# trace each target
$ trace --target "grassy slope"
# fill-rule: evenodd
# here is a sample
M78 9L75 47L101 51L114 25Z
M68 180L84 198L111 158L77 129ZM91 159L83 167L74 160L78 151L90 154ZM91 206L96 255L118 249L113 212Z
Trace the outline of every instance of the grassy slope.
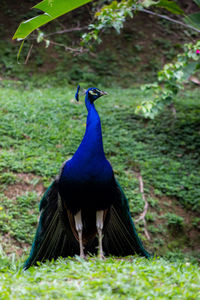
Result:
M179 250L189 253L198 250L199 222L198 216L200 195L199 190L199 114L198 91L186 92L181 102L176 100L177 120L173 120L171 113L167 111L152 121L146 121L133 113L135 106L144 97L140 89L109 89L110 96L99 99L96 105L101 116L105 151L113 166L116 175L129 198L132 213L134 217L142 212L144 204L138 186L137 174L139 170L143 176L146 194L150 207L147 216L148 229L152 239L150 243L145 240L142 223L136 225L149 249L157 249L158 255L172 250L171 255L183 257ZM0 177L1 181L0 196L0 240L6 253L15 252L18 256L26 252L32 240L37 220L39 199L44 189L58 172L62 162L73 154L79 144L84 133L86 113L83 100L78 104L73 100L74 90L62 87L41 89L25 88L19 84L5 81L0 94L0 154ZM72 261L57 263L53 266L48 264L39 269L33 269L25 274L18 272L20 262L11 262L11 257L1 254L1 268L2 274L0 298L4 299L24 297L41 297L47 299L46 290L53 297L61 299L66 297L85 298L115 299L122 298L146 299L148 295L160 297L179 299L198 299L199 272L190 255L187 263L176 262L171 263L162 259L148 262L142 259L127 260L109 259L104 263L92 258L88 262Z

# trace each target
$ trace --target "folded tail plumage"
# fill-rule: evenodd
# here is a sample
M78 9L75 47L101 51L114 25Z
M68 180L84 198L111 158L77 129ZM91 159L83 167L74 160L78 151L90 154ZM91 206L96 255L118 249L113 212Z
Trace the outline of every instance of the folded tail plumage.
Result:
M66 209L62 202L58 192L58 182L55 180L44 195L40 205L41 213L37 230L29 257L24 265L24 269L28 269L30 266L46 260L57 259L59 256L64 257L79 255L79 244L73 233ZM118 182L116 182L116 187L118 190L118 198L114 205L111 206L106 217L105 224L103 231L103 247L105 255L125 256L137 254L149 258L150 254L145 249L137 233L130 214L128 202ZM97 237L95 237L86 244L86 251L91 254L96 254L98 243Z

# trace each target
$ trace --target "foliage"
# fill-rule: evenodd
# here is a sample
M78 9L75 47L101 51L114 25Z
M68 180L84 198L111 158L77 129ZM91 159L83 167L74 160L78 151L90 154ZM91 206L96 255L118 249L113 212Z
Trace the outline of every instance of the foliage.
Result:
M14 35L12 39L24 39L33 31L43 25L68 12L73 10L91 1L92 0L75 0L71 1L59 0L53 1L55 0L44 0L33 7L44 12L44 14L39 15L35 17L25 21L21 23Z
M165 39L156 34L154 43L150 45L151 49L152 57L149 61L149 52L147 46L144 50L141 45L144 38L141 32L133 28L130 23L131 30L126 31L120 38L116 38L115 32L109 42L106 48L97 48L95 57L86 52L79 56L73 56L68 52L63 52L63 49L59 47L54 48L52 47L47 50L35 44L32 49L28 64L23 63L26 59L30 46L29 42L25 42L20 57L20 63L17 63L16 56L18 45L1 40L0 45L0 57L1 55L0 67L3 73L3 78L11 78L20 80L21 84L39 86L48 86L50 82L56 86L61 86L71 84L75 85L82 83L92 85L101 85L105 87L118 85L119 86L128 87L140 82L148 82L153 79L156 79L157 72L161 67L161 62L166 55L168 51L166 46L170 47L170 56L174 57L178 50L177 41L171 44L166 33ZM76 38L74 35L68 41L66 35L61 36L56 36L55 41L59 41L63 44L70 43ZM157 42L159 42L160 53L156 56L157 50ZM133 33L135 41L134 46L132 43L132 37ZM148 64L143 63L148 59ZM31 81L26 80L31 76ZM184 38L183 34L180 39ZM173 35L173 40L176 38Z
M120 31L123 27L123 23L124 23L127 17L133 17L132 6L137 2L135 1L128 1L124 0L120 2L114 1L113 1L108 5L103 7L100 11L95 14L96 20L95 24L90 24L89 26L90 32L88 33L83 34L82 39L83 39L82 44L82 45L86 46L91 43L92 39L99 43L102 41L100 37L100 32L104 29L113 28L118 32L116 33L120 33Z
M196 72L199 67L198 61L200 54L194 52L198 50L199 42L195 45L189 44L185 44L184 49L184 53L179 55L174 63L171 63L164 66L163 70L158 73L158 82L144 86L144 89L151 89L154 93L154 97L144 101L143 103L136 108L136 113L142 113L147 118L154 118L156 114L163 109L165 105L169 105L173 104L173 98L182 87L189 77ZM82 46L89 46L93 40L97 41L99 43L101 42L100 33L104 30L111 28L114 28L119 34L127 17L133 17L133 10L137 11L142 9L144 7L148 7L152 5L164 8L175 14L183 14L183 12L175 2L165 0L155 1L143 0L145 1L127 0L120 1L122 2L113 1L108 5L105 6L95 14L96 20L94 23L89 25L90 31L82 36ZM59 4L59 1L53 2L46 0L35 6L35 7L43 10L48 13L54 18L64 12L64 8L67 12L71 9L67 4L60 0L62 5ZM76 69L73 73L74 65L70 74L71 79L83 77L83 81L87 81L94 80L94 76L85 70L81 71ZM37 18L41 18L41 15L22 23L22 25L29 30L30 24L34 23L34 28L38 27L42 24L37 23ZM42 31L38 31L37 42L46 41L46 47L50 45L50 40L44 38L44 34ZM20 26L14 37L15 39L19 32L19 37L24 38L20 32ZM188 16L186 20L192 20L192 16ZM198 21L192 25L197 27ZM19 56L23 45L20 48L18 56ZM155 62L153 62L152 66L156 66ZM52 11L55 13L53 17ZM46 19L46 14L43 15ZM195 2L199 5L198 1Z
M185 22L191 25L191 26L195 26L196 28L200 29L200 12L196 12L194 13L189 15L184 18ZM200 1L198 0L194 0L194 1L199 7L200 9Z
M179 7L177 3L173 1L159 0L161 1L156 2L156 6L159 7L163 8L174 14L182 15L184 14L183 10Z
M199 266L195 264L178 260L174 262L170 262L163 259L158 259L148 260L141 258L137 258L128 257L125 259L108 258L104 261L91 257L86 261L77 257L77 259L60 259L53 263L48 262L38 267L32 267L24 273L19 268L19 263L13 262L10 268L3 265L1 268L0 294L2 300L10 298L15 299L25 298L32 299L38 298L41 299L103 299L153 299L157 298L164 299L198 299L200 295L199 291L200 279Z
M164 216L166 217L168 226L179 227L177 228L182 228L184 224L184 219L181 217L173 213L168 213Z
M38 195L34 192L30 192L16 198L16 200L10 199L1 194L0 199L2 199L2 207L0 219L0 232L6 235L9 231L9 235L15 238L20 242L27 243L32 243L32 228L37 225L37 221L38 201L39 203ZM23 225L26 224L26 226Z
M163 0L156 1L146 0L141 1L133 0L124 0L120 2L114 0L108 5L104 5L95 15L96 19L95 23L89 25L90 32L83 35L83 40L82 45L87 46L93 39L99 43L101 41L100 36L101 31L113 27L119 33L127 17L133 17L133 10L138 11L142 10L143 7L148 7L152 5L159 7L164 8L172 13L177 14L185 14L178 5L178 4L173 1ZM31 32L45 24L66 13L82 5L91 1L92 0L79 0L73 1L73 6L71 3L64 0L51 1L45 0L33 7L41 10L45 13L25 21L21 23L16 32L13 39L25 39ZM19 54L20 54L23 44L19 50Z
M165 105L169 105L173 103L175 97L180 90L184 89L184 85L188 82L190 77L195 74L200 67L200 40L195 44L190 43L183 46L184 53L178 54L176 59L171 63L166 64L161 71L158 72L158 81L152 84L143 85L142 90L144 91L150 89L153 93L153 98L149 98L144 100L136 109L136 113L141 113L147 118L153 118L163 109Z
M199 226L200 228L200 217L195 217L194 219L193 217L192 224L192 225L198 228Z
M110 28L114 28L118 34L123 27L125 22L128 17L133 17L133 11L137 12L138 11L142 11L143 7L148 7L153 5L155 6L164 8L175 14L183 14L183 12L177 4L173 1L162 0L158 1L145 0L141 1L131 0L124 0L119 2L115 0L108 5L103 6L95 15L95 22L89 25L89 32L82 35L82 40L83 38L82 45L85 46L89 45L94 41L99 43L102 41L100 37L101 32L109 29Z

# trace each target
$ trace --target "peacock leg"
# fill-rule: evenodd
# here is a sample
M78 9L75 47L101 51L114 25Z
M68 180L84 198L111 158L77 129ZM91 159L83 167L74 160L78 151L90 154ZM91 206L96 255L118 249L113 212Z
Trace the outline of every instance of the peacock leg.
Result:
M78 211L74 217L75 219L75 226L78 233L79 240L80 252L80 256L81 258L85 258L84 251L83 242L82 235L83 227L81 215L81 211L82 210Z
M102 210L96 212L96 224L98 235L99 252L99 257L102 259L104 259L103 251L102 240L103 236L102 233L103 225L103 221L104 211Z

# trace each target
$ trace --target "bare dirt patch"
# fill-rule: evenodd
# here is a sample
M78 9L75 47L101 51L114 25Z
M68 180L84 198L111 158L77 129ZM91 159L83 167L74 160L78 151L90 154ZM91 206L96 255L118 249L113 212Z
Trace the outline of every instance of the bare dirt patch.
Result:
M27 253L27 252L30 247L30 245L26 243L22 243L18 242L15 238L11 237L9 233L6 234L1 236L0 237L0 243L3 249L3 250L8 256L14 254L18 257L22 256L23 254Z
M15 198L24 194L27 192L34 191L39 195L37 196L41 196L45 190L41 177L31 174L24 173L20 173L16 175L18 179L16 183L8 186L6 190L4 192L5 196L11 199L15 199Z

